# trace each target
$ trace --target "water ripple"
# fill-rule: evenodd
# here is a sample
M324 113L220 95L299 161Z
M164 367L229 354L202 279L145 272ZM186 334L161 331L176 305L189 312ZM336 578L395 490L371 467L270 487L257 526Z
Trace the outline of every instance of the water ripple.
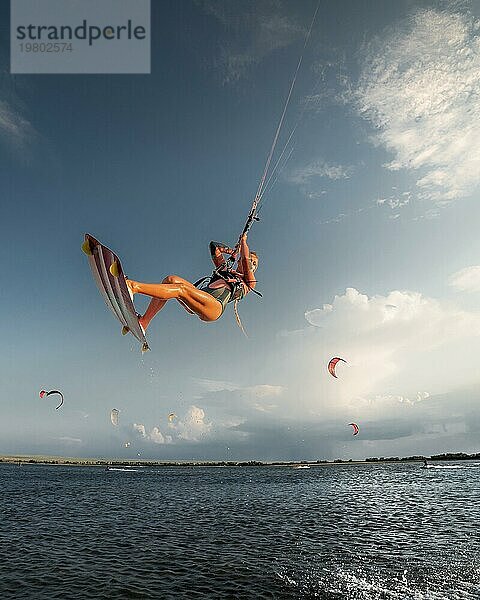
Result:
M135 473L109 472L96 468L0 465L2 501L0 528L0 598L5 599L193 598L284 599L297 598L352 599L477 600L480 587L478 470L459 464L457 469L421 470L414 465L330 466L298 471L288 468L145 468Z

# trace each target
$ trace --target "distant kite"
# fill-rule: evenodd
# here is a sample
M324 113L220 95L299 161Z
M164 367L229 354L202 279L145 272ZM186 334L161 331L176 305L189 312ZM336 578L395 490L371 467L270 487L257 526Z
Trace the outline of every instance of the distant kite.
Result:
M118 426L119 414L119 410L115 408L111 410L110 417L113 426Z
M355 423L349 423L349 425L353 427L353 435L356 436L359 432L359 428L357 424Z
M338 357L334 357L329 361L328 366L328 370L331 375L336 378L337 378L337 376L335 372L335 368L338 362L341 361L345 363L347 362L343 359Z
M128 441L124 443L125 448L126 448L130 447L131 443L131 442Z
M41 390L39 393L39 397L43 399L45 397L47 397L53 394L57 394L59 395L61 399L60 403L57 407L56 405L56 410L57 410L62 406L64 402L64 398L63 394L59 391L57 390L53 390L49 391Z
M170 413L168 416L169 423L170 422L171 422L175 419L173 418L177 418L177 415L174 413Z

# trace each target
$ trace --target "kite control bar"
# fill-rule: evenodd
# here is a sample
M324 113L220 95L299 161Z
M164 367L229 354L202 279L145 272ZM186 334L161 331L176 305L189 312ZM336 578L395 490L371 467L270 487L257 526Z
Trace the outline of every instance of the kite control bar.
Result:
M258 221L261 219L257 216L256 212L258 204L258 200L256 197L253 202L251 210L247 218L243 229L234 248L232 256L227 260L232 263L235 261L235 260L239 250L241 239L250 229L254 221Z

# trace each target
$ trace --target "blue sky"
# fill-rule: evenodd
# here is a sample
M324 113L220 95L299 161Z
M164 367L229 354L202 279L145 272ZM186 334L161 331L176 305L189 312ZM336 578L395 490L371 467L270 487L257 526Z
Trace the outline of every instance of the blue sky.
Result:
M87 230L120 254L129 277L154 282L173 272L193 281L210 271L208 244L211 239L234 243L251 205L316 2L152 2L152 75L9 75L9 17L6 2L0 7L0 184L2 191L2 310L0 418L0 452L183 459L284 459L347 458L455 451L477 452L480 426L478 355L480 348L480 242L478 237L480 161L480 49L478 3L414 3L322 2L297 82L279 145L281 151L292 127L298 122L288 163L282 168L248 240L261 259L257 275L263 300L251 295L239 306L248 339L241 334L230 308L217 323L204 324L171 303L159 314L148 332L152 351L142 357L132 337L124 338L96 289L80 245ZM63 389L66 403L59 411L38 396L39 389ZM349 361L335 381L326 372L326 363L335 354ZM112 407L120 409L120 426L113 429L109 417ZM357 421L361 433L353 439L348 422Z

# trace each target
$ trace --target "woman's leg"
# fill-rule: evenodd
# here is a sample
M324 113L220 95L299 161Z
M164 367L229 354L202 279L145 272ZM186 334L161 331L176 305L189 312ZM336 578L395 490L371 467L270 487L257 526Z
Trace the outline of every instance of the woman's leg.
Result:
M139 320L145 330L152 319L163 307L168 300L175 299L179 301L184 307L198 316L201 320L208 321L214 321L220 317L222 313L222 307L221 303L206 292L197 289L189 282L177 276L169 276L160 284L150 284L127 280L127 284L130 290L134 293L139 293L151 296L152 300L145 313Z
M168 300L162 300L154 297L150 302L143 316L139 320L145 332L151 321L159 311L163 308L167 301ZM189 283L189 282L175 275L168 275L162 282L163 284L170 283ZM190 312L193 312L185 307L183 307Z

